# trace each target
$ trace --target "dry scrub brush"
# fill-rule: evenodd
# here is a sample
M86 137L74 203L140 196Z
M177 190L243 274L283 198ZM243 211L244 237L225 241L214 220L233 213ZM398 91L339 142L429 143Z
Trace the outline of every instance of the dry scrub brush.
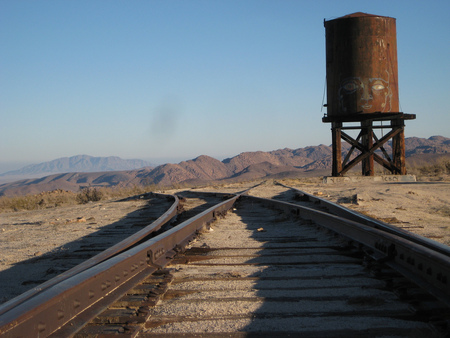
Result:
M433 180L440 180L438 181L448 180L448 176L450 175L450 160L442 160L433 164L417 167L408 168L408 172L417 176L419 180L425 180L429 178Z
M49 208L61 206L71 205L76 203L76 193L68 191L58 190L48 192L44 192L36 195L31 195L8 197L4 196L0 197L0 212L11 212L23 210L32 210Z
M133 186L123 186L119 185L112 187L95 187L89 186L81 188L78 192L66 191L60 189L52 191L43 192L36 195L30 195L9 197L3 196L0 197L0 213L7 212L12 212L24 210L36 210L56 207L90 203L105 200L112 200L126 198L164 189L167 190L171 189L190 188L194 187L187 184L177 184L173 186L148 185L144 186L137 185Z
M134 187L86 187L81 189L78 193L70 191L58 190L43 192L39 194L31 195L9 197L3 196L0 197L0 213L5 212L12 212L24 210L36 210L71 205L82 204L104 200L124 198L153 191L157 188L155 186L141 187L136 186Z

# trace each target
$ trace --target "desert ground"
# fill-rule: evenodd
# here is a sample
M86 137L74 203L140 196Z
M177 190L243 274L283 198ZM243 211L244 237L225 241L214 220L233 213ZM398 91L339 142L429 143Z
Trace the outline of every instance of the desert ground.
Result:
M0 304L30 289L30 279L43 280L48 267L39 267L39 261L36 257L51 254L57 255L65 252L67 244L81 239L113 223L117 224L122 221L129 224L127 216L146 206L146 200L118 201L103 201L80 205L39 210L4 213L0 214L0 285L2 286L0 294ZM411 182L403 183L361 182L355 183L351 182L328 184L321 183L320 179L300 180L280 180L282 183L332 201L359 212L444 244L450 247L450 182ZM252 195L269 198L287 190L270 179L251 192ZM253 182L199 188L195 190L206 191L237 192L257 184ZM163 193L171 194L181 190L167 190Z

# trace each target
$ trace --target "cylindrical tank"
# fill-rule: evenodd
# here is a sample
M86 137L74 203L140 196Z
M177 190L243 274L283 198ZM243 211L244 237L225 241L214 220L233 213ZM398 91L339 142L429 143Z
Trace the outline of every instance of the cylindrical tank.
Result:
M397 51L396 36L396 22L395 18L374 15L363 13L356 13L324 22L326 33L326 65L327 87L327 117L332 118L357 114L399 112Z

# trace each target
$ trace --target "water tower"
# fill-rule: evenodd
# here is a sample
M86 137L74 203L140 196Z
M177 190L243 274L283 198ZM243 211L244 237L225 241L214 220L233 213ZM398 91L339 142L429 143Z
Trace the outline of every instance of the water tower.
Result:
M415 115L399 112L396 30L396 20L393 18L362 13L355 13L324 22L326 33L326 65L327 87L327 113L321 121L331 124L333 153L332 176L337 177L342 176L359 163L362 165L362 176L374 176L374 160L393 174L406 175L405 161L404 120L415 119ZM343 160L341 140L347 142L351 147ZM392 139L392 151L391 157L385 149L385 143ZM383 137L376 137L375 129L389 130ZM349 136L345 130L354 130L359 131L357 138Z

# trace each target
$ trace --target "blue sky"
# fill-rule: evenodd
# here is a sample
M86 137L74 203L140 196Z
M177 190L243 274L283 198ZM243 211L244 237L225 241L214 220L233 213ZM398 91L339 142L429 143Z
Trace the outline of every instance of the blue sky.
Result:
M417 114L417 119L406 123L406 136L430 137L437 134L449 137L450 116L448 103L450 72L450 1L435 1L369 1L211 0L123 1L111 0L43 1L1 0L0 8L0 172L33 163L81 154L145 159L157 163L189 159L203 154L222 159L245 151L270 150L331 143L330 125L320 122L326 109L322 107L325 79L325 33L323 21L355 12L363 12L396 18L399 70L399 93L402 112Z

